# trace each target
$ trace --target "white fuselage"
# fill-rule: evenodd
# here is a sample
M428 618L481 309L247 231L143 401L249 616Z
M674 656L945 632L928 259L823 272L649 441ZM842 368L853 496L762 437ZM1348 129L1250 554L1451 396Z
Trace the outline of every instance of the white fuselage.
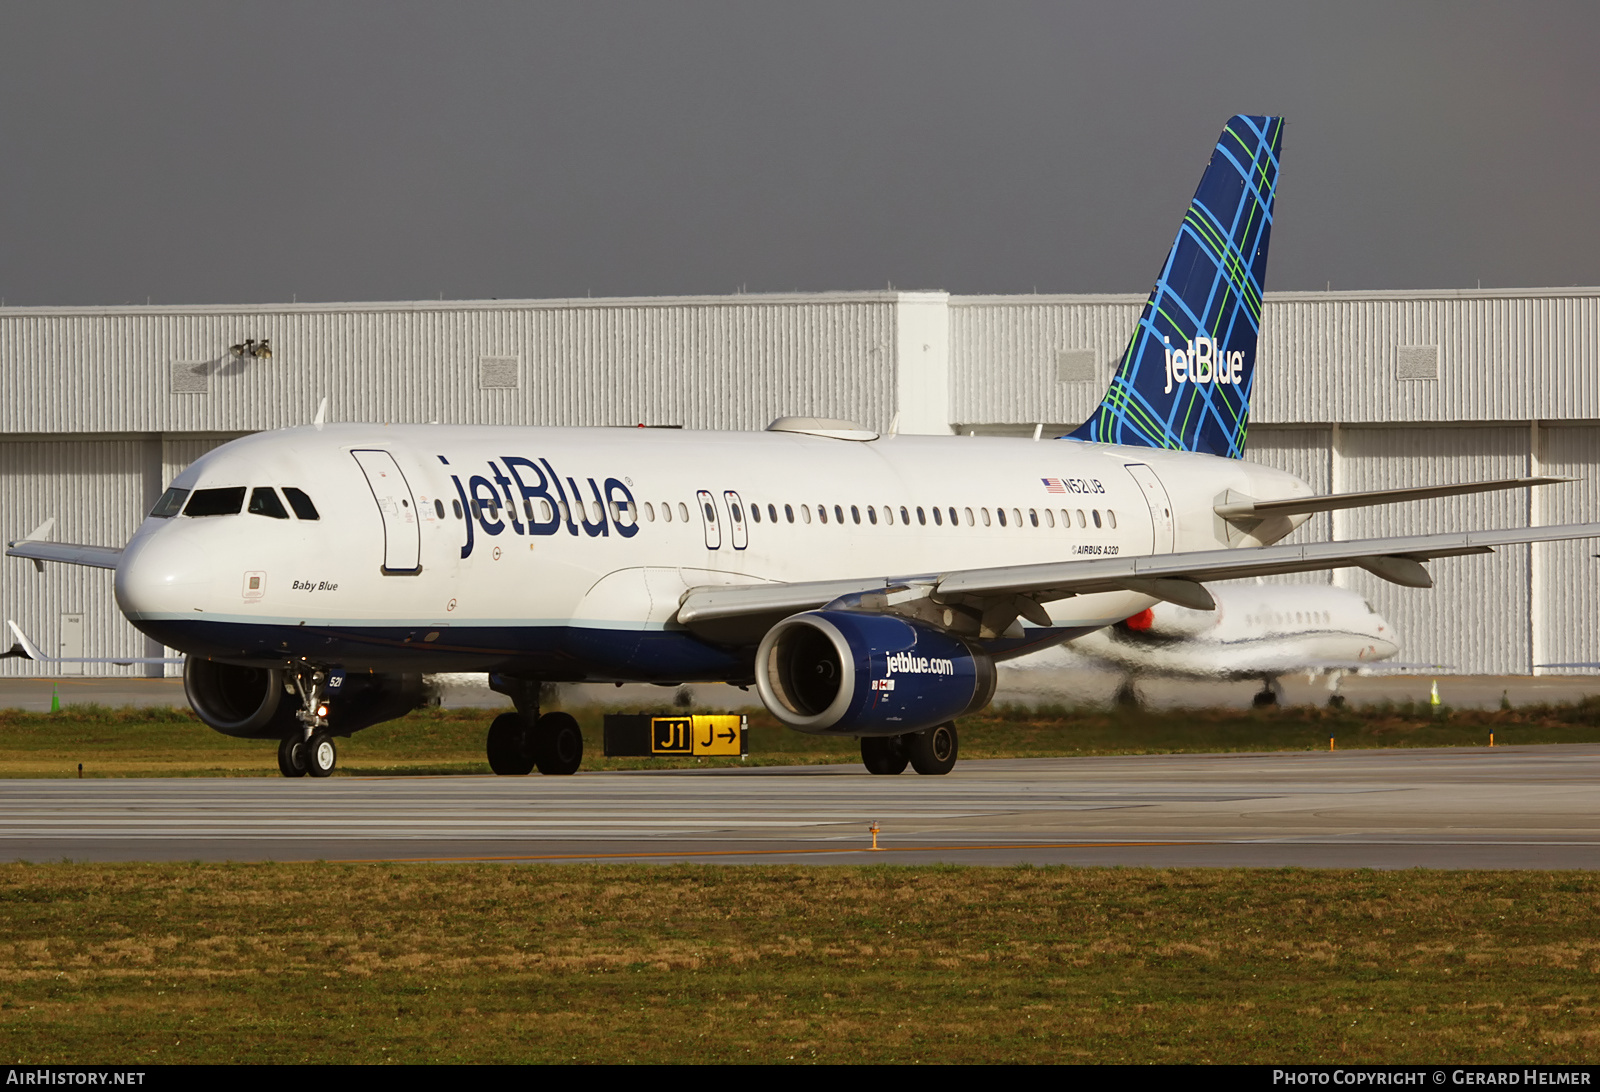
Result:
M1073 642L1072 652L1117 666L1131 674L1203 678L1269 678L1296 672L1348 671L1395 656L1398 638L1392 626L1358 592L1327 585L1253 584L1210 586L1217 610L1203 613L1168 603L1157 603L1148 614L1087 635Z
M903 436L861 442L793 432L713 433L642 429L333 425L257 434L219 447L177 476L175 490L299 488L315 503L317 520L251 513L146 519L124 552L116 576L118 602L134 624L184 652L266 667L297 660L379 670L519 671L553 679L676 681L749 678L751 649L711 646L672 621L685 590L706 585L905 575L1089 557L1216 549L1228 545L1228 529L1211 509L1228 494L1267 499L1311 495L1310 486L1288 474L1246 462L1192 454L1065 441ZM998 656L1013 655L1117 622L1155 602L1140 594L1113 591L1049 602L1052 625L992 646Z

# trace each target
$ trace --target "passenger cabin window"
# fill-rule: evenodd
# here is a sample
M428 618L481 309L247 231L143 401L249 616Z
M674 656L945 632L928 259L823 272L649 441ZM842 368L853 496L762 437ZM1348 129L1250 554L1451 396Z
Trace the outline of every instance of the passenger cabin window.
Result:
M319 513L309 496L300 489L293 487L283 487L283 493L297 517L302 520L319 520Z
M257 487L252 490L248 508L249 513L277 519L287 520L289 516L275 490L270 487Z
M244 504L246 487L229 487L221 488L196 490L192 494L184 510L185 515L191 517L206 517L239 514Z
M178 488L168 488L159 499L149 514L152 518L171 518L179 514L183 507L184 502L189 495L189 490Z
M445 511L442 500L436 498L434 501L434 506L437 518L441 520L445 519Z

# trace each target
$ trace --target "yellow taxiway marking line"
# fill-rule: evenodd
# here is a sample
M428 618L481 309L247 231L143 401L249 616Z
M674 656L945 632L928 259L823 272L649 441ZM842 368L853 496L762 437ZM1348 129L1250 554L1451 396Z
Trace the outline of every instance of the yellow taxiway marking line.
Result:
M782 855L825 854L870 854L876 852L942 852L946 851L1197 846L1221 844L1213 841L1137 841L1132 842L1031 843L952 845L947 846L847 847L782 849L654 851L647 852L490 856L428 857L399 858L391 857L333 860L329 863L412 863L577 860Z

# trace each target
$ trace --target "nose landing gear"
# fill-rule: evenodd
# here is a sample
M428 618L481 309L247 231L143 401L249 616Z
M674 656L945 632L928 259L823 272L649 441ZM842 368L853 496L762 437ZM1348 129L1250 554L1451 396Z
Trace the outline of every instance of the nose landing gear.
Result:
M299 696L301 707L295 715L302 726L280 741L278 752L279 769L283 776L292 778L308 775L319 778L331 776L337 764L337 749L328 727L328 706L325 696L327 672L308 666L293 669L285 674L285 689Z

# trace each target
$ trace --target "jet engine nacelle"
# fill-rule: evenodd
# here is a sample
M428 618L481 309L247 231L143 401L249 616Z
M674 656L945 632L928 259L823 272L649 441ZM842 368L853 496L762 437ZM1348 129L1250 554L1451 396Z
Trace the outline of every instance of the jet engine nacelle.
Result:
M794 615L771 627L758 648L755 673L757 689L767 709L788 726L803 732L864 736L894 735L920 731L984 707L993 696L997 677L992 659L960 638L926 624L892 615L823 609Z
M192 708L202 721L220 733L241 738L280 739L303 727L296 714L300 708L299 695L286 682L286 672L278 669L241 666L190 656L185 663L185 693ZM428 694L421 674L348 674L328 695L328 732L345 737L361 729L402 716L426 702Z

